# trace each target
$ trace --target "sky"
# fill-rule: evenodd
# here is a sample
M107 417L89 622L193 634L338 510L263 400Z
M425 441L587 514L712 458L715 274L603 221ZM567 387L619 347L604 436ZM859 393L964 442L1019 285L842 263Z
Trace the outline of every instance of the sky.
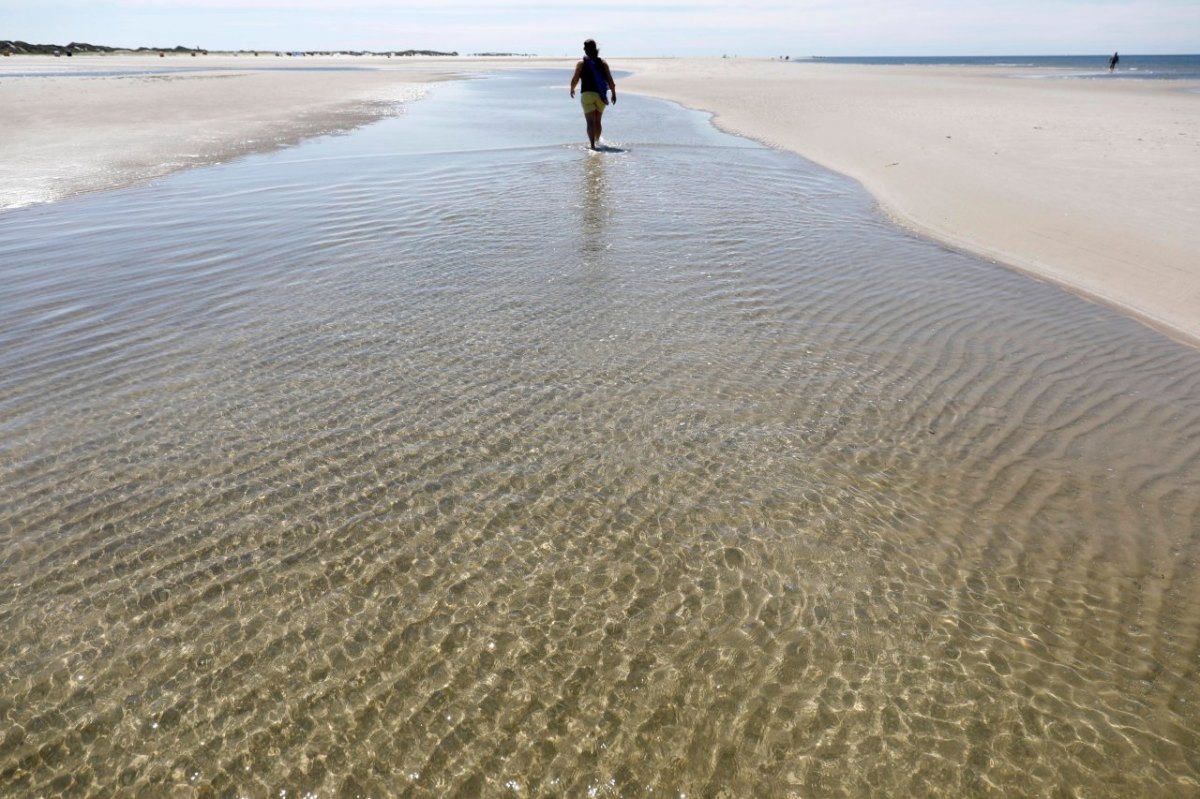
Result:
M662 0L581 2L537 0L117 0L0 0L0 39L64 45L72 41L123 47L200 47L208 49L315 50L386 50L427 49L462 53L503 52L576 56L585 37L596 38L604 56L722 56L1012 55L1124 53L1169 54L1200 52L1200 0Z

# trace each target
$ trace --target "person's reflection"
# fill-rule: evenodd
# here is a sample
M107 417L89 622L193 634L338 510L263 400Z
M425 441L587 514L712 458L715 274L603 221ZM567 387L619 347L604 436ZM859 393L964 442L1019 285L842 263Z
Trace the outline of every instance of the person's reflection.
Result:
M581 160L584 162L582 192L583 196L582 215L582 250L585 262L589 265L599 259L607 248L605 235L610 212L608 202L605 163L608 159L602 155L589 154Z

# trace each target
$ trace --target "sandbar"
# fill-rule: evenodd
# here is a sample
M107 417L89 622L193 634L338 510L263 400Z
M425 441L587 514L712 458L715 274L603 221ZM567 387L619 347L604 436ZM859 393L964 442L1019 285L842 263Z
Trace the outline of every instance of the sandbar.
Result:
M200 57L139 55L19 56L0 59L0 108L5 109L0 131L0 209L59 200L85 192L127 185L183 169L225 161L243 155L288 146L308 137L348 130L400 112L404 104L419 98L429 84L495 70L533 66L532 59L512 58L338 56L292 57L214 55Z
M713 113L718 127L803 156L860 182L895 221L920 234L1026 272L1113 307L1192 345L1200 343L1200 112L1200 82L1070 79L1046 70L915 66L874 66L754 59L666 59L609 57L622 91L647 94ZM562 68L564 90L573 58L343 57L286 58L216 55L197 58L135 56L19 57L0 60L0 154L0 208L57 200L82 192L119 186L361 125L396 113L434 83L508 68ZM607 127L619 139L619 112Z
M742 59L643 59L613 64L634 72L620 87L712 112L719 127L798 154L859 181L897 222L920 234L1023 271L1119 309L1193 345L1200 343L1200 89L1198 82L1115 79L1074 79L1043 69L860 65Z

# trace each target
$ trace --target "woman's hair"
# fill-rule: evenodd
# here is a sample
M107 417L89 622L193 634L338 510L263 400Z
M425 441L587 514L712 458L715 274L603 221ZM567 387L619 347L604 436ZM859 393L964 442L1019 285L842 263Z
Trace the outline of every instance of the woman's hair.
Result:
M595 40L589 38L584 41L584 50L586 54L592 57L598 56L598 48Z

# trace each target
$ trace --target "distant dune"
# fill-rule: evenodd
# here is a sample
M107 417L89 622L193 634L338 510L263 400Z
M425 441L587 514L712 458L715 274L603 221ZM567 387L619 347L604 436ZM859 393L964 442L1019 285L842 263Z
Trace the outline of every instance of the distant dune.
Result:
M115 47L78 42L72 42L66 45L48 44L32 44L21 41L0 40L0 53L7 55L71 55L77 53L151 52L174 52L178 53L195 52L205 52L204 48L190 48L179 46L169 48L155 47L147 47L131 48Z
M200 47L190 48L182 46L168 47L140 47L134 48L105 46L74 42L65 45L49 44L32 44L21 41L0 40L0 55L6 56L17 55L38 55L71 56L75 54L138 53L178 53L209 54L209 49ZM417 50L413 49L378 51L348 50L330 50L312 51L276 50L272 48L263 48L258 50L232 50L219 52L254 53L268 53L296 55L369 55L394 56L456 56L460 54L456 51Z

